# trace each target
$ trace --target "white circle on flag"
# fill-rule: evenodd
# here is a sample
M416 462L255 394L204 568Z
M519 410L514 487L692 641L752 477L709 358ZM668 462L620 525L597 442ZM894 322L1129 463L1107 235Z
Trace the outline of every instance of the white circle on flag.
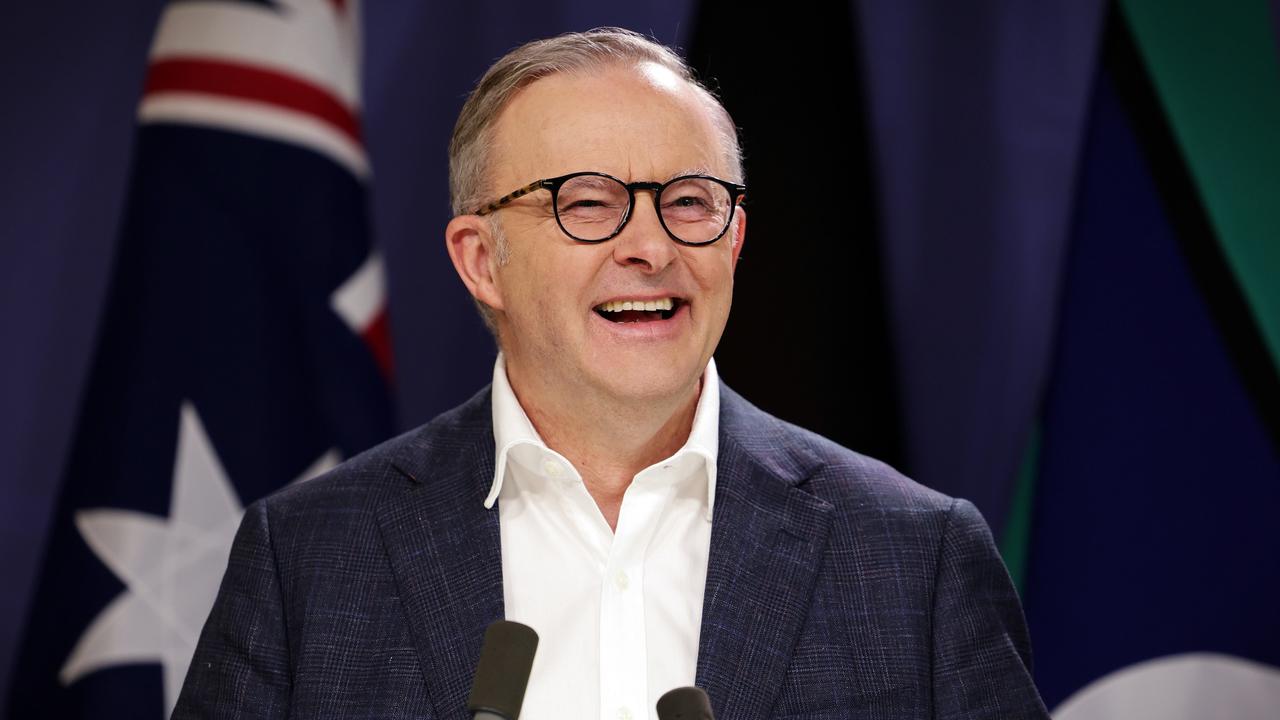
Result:
M1280 717L1280 668L1229 655L1210 653L1188 653L1157 658L1121 668L1087 685L1058 706L1052 714L1055 720L1274 720Z

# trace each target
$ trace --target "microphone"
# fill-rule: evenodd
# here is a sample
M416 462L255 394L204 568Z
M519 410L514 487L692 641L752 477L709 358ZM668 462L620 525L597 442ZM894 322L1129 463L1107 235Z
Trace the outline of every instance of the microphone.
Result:
M703 690L697 687L680 687L667 692L658 699L656 707L659 720L714 720L709 698Z
M498 620L489 625L486 631L467 707L474 720L518 720L538 643L538 636L532 628L517 622Z

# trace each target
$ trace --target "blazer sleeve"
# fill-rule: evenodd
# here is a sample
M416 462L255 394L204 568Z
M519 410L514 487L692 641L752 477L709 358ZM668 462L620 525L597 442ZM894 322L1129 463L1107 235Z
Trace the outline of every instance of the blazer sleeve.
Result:
M997 719L1050 718L1031 677L1030 644L1024 616L1009 575L998 554L989 529L977 509L966 500L953 500L941 546L934 591L933 666L934 718Z
M172 717L176 720L191 718L284 718L288 716L290 697L290 660L281 590L265 502L258 502L249 508L239 527L215 604L203 630Z

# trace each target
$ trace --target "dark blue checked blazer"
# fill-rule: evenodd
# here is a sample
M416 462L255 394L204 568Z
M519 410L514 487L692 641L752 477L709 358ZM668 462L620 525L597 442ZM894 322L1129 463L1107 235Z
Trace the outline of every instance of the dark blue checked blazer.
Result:
M1029 673L1029 645L1021 608L984 522L972 505L923 488L884 465L769 416L726 388L722 389L717 487L696 680L707 691L720 720L771 718L1048 718ZM504 615L498 513L482 508L495 465L488 389L463 406L349 461L322 478L288 488L249 507L235 542L219 595L201 636L174 718L462 718L484 628Z

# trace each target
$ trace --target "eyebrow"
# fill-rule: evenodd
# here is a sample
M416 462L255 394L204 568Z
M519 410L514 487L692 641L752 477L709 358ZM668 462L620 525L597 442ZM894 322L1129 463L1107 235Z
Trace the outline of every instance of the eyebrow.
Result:
M703 165L679 170L667 176L663 181L668 181L674 178L691 175L714 175L714 173L708 168Z

